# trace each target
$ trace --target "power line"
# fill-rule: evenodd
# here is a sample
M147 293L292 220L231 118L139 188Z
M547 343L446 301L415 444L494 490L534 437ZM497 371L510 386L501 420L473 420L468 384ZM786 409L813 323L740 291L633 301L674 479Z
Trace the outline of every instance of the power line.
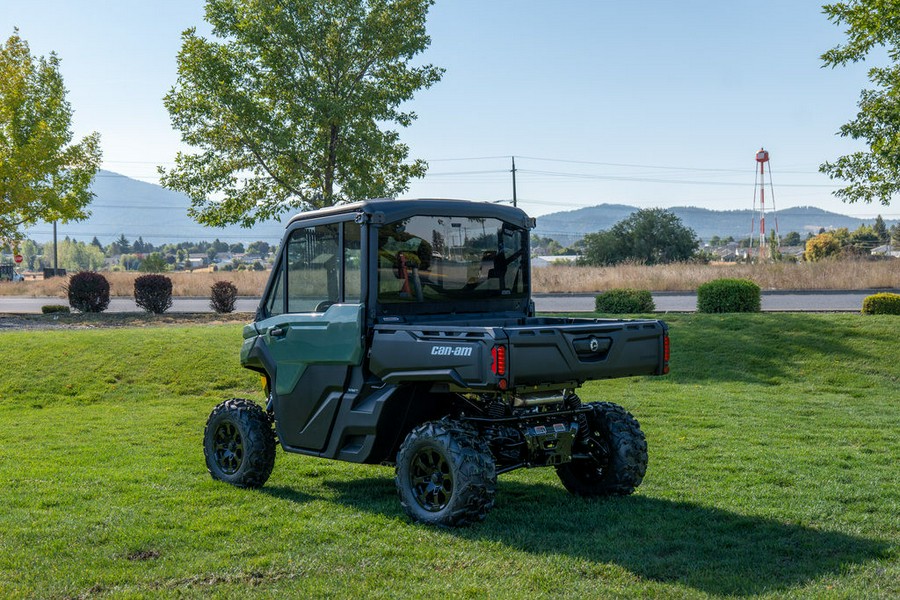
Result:
M686 167L680 166L656 165L621 163L550 158L542 157L523 156L515 155L523 159L548 162L591 165L619 167L622 168L638 168L681 171L702 172L721 172L747 174L748 169L720 168ZM779 171L783 173L800 174L817 174L819 171Z
M614 167L621 168L635 168L678 171L726 173L735 173L746 174L748 169L679 166L671 165L661 165L582 160L521 155L515 154L521 159L546 162ZM444 162L467 162L485 160L502 160L509 159L511 155L494 155L492 156L455 157L434 158L424 159L427 163ZM104 164L164 165L175 165L178 163L171 161L129 161L105 160ZM785 170L779 172L790 174L818 174L818 171L796 170ZM106 176L125 176L117 174L105 175Z
M501 173L505 174L509 171L505 170L482 170L478 171L466 171L444 172L431 173L427 172L425 176L447 176L466 175L489 174L496 174Z
M428 162L449 162L466 161L485 160L508 159L510 155L500 155L498 156L467 157L451 158L440 158L424 159Z
M564 172L523 169L517 171L521 173L580 179L622 181L650 183L728 186L749 187L756 185L751 183L684 180L661 179L655 178L620 176ZM780 184L780 187L821 188L835 189L842 186L823 184Z

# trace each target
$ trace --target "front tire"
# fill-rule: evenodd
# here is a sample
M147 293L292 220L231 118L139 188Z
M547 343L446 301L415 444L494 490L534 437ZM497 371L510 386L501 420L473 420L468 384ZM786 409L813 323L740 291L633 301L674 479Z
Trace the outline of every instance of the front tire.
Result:
M648 457L646 440L637 420L621 406L611 403L603 402L587 404L593 410L586 414L588 428L585 436L580 435L575 449L588 457L576 459L556 467L557 473L564 487L573 494L585 497L616 495L629 495L639 486L646 472Z
M231 399L217 405L209 416L204 433L204 453L207 467L212 478L240 487L254 488L263 486L273 470L276 450L275 436L270 418L259 405L247 399Z
M483 520L493 506L497 480L495 464L486 444L474 429L459 422L444 418L440 421L428 422L412 430L402 444L397 456L395 481L403 510L413 520L427 524L448 527L456 527Z

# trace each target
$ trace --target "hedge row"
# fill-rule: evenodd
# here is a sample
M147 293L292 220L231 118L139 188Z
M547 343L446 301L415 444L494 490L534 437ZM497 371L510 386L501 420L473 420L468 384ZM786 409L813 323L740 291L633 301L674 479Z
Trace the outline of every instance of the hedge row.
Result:
M84 271L72 275L65 288L67 293L70 306L83 313L98 313L106 310L110 302L110 287L107 279L100 273ZM157 274L147 274L136 278L134 284L134 296L137 306L155 314L162 314L172 306L172 283L170 278ZM218 313L229 313L234 311L237 294L237 289L230 281L218 281L211 288L210 307Z

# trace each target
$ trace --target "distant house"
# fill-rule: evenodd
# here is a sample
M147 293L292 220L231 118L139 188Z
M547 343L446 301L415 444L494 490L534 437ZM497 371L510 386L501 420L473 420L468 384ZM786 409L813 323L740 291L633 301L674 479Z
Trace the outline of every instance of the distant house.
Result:
M788 257L792 257L798 260L802 260L803 256L805 252L805 246L784 246L779 248L779 250L783 256Z
M548 255L533 257L531 263L533 267L539 268L556 265L574 265L580 257L579 255L558 255L554 256Z
M885 245L879 246L871 250L871 255L891 257L896 258L900 258L900 247L893 246L889 244Z
M716 256L717 260L724 262L735 262L739 257L738 251L740 250L737 242L731 242L722 246L716 247L711 250L712 254Z
M207 265L208 261L208 256L204 253L191 253L185 261L185 269L193 269L202 267Z

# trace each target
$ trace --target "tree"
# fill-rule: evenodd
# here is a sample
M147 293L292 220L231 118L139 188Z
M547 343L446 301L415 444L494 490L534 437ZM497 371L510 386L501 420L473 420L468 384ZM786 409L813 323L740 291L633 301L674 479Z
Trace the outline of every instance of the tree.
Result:
M108 250L108 255L113 256L124 254L131 252L131 244L122 233L119 238L110 244Z
M247 227L290 210L318 208L353 199L394 196L408 189L410 179L425 174L426 164L423 160L407 161L408 147L400 142L398 132L380 127L395 124L405 128L417 117L414 113L400 111L400 105L440 80L443 70L431 65L411 66L410 61L431 43L424 26L432 0L206 0L206 18L217 41L203 38L193 28L183 32L176 86L165 96L165 105L184 142L200 151L196 154L178 153L173 170L160 169L162 185L188 195L193 203L188 213L200 223L218 226L237 223Z
M41 248L32 240L26 239L18 246L19 252L23 257L23 265L28 270L35 270L39 268L39 262L38 258L41 254Z
M874 232L881 243L886 243L890 240L890 235L887 228L885 223L881 215L879 214L876 219L873 228Z
M861 91L856 118L842 126L839 131L840 136L863 141L870 147L868 152L859 151L822 164L819 169L833 178L848 181L848 186L834 193L846 202L866 201L876 201L889 206L892 195L900 191L900 85L900 26L900 2L881 0L848 0L823 6L823 11L835 25L846 26L847 41L821 55L825 65L833 68L864 60L873 49L884 49L891 62L887 67L872 67L867 74L875 88Z
M795 231L791 231L783 237L782 242L784 246L799 246L802 242L801 237L799 233Z
M57 252L59 268L75 271L89 270L94 271L101 269L105 264L105 257L101 250L92 245L76 241L66 237L59 244ZM44 245L43 255L47 264L46 257L53 257L53 245L51 241Z
M602 230L595 233L586 234L581 241L583 245L578 263L582 265L592 265L599 266L615 264L623 261L623 254L618 241L613 233L607 230Z
M869 255L871 251L882 243L873 226L862 225L850 234L844 246L844 253L851 256L862 256Z
M602 231L585 236L585 249L582 262L595 265L605 265L631 261L650 265L689 260L699 248L699 240L693 230L684 226L677 216L663 209L641 209L615 225L608 231Z
M19 37L15 28L13 34L0 49L0 239L21 240L23 229L41 220L66 222L84 219L89 214L86 208L93 196L90 185L100 165L99 133L92 133L73 145L71 128L72 108L66 100L66 91L59 69L60 61L53 52L48 58L31 56L29 45Z
M767 243L770 255L773 261L778 262L783 261L783 256L780 250L780 241L774 229L772 229L768 238L767 239Z
M131 251L138 254L147 253L153 252L154 248L152 244L143 241L142 236L139 236L132 245Z
M159 252L153 252L140 263L139 271L151 273L160 273L168 270L168 263L164 257Z
M261 241L256 241L250 243L247 248L247 254L256 255L265 258L269 254L270 250L270 246L267 242Z
M831 232L825 232L817 235L807 241L803 259L809 262L815 262L831 256L837 255L840 251L841 247L841 243L835 234Z
M900 245L900 224L895 224L890 229L891 243L895 245Z
M135 254L123 253L120 257L119 261L121 266L127 271L132 271L136 270L140 267L141 261Z

